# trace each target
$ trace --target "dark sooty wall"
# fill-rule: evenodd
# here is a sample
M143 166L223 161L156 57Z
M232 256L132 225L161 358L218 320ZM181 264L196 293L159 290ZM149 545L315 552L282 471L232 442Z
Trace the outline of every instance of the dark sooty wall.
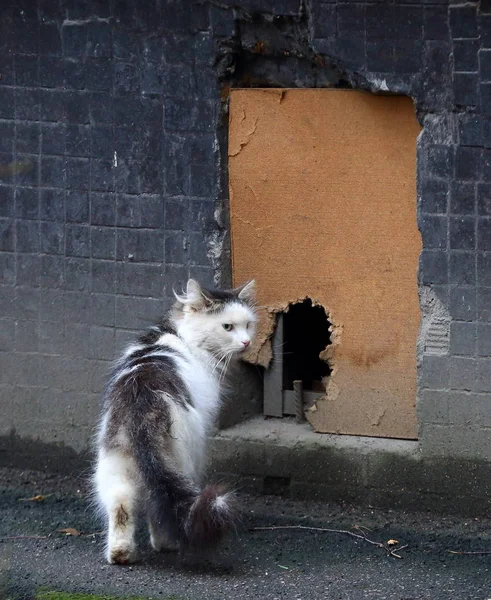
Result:
M364 2L223 0L219 3L154 0L4 0L0 9L0 277L2 434L38 437L47 442L62 441L79 451L86 448L98 406L102 382L110 360L130 334L167 307L173 285L179 287L190 274L207 283L230 281L227 230L226 92L230 86L337 86L408 94L413 98L423 129L418 148L419 219L424 245L420 266L424 333L418 353L421 360L418 411L423 452L491 458L491 30L491 17L484 3L410 2Z

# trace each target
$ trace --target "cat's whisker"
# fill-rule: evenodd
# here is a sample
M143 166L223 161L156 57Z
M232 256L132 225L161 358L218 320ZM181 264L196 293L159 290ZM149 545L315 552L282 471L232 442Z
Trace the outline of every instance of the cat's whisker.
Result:
M232 360L233 355L231 352L227 357L226 362L219 380L219 384L221 385L227 373L228 368L231 360Z

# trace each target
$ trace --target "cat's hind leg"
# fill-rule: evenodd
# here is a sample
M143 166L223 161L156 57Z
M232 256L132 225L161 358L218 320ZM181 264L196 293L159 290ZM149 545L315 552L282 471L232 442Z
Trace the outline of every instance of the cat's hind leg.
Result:
M99 458L95 478L99 500L106 512L108 519L108 530L106 556L109 563L114 564L126 564L136 561L136 546L135 539L137 506L139 489L137 471L133 459L123 453L116 450L111 450L102 454Z
M148 517L148 525L150 536L150 542L153 549L158 552L166 551L170 552L179 550L179 544L177 540L177 536L172 532L174 528L170 526L170 523L162 523L161 520L149 514Z

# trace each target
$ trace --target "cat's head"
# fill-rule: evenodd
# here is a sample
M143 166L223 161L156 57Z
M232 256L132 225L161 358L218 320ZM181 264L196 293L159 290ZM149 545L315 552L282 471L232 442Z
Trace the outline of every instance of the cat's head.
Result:
M175 294L177 301L174 306L174 315L180 332L185 336L186 340L219 356L239 354L245 351L251 342L255 332L256 317L255 310L255 281L251 281L235 289L229 290L209 290L202 287L195 280L191 279L187 282L186 292L182 294Z

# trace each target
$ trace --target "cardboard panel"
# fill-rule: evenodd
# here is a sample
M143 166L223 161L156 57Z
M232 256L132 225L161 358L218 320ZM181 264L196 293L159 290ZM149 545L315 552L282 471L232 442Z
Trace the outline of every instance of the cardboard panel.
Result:
M410 98L378 95L348 90L270 90L252 89L231 91L229 147L230 199L233 269L235 284L254 277L258 284L261 323L256 343L249 356L251 361L268 366L271 356L269 338L273 332L275 313L306 296L325 307L331 323L333 344L321 355L334 369L327 381L326 395L307 415L315 431L401 438L416 438L416 344L420 322L417 273L421 242L416 219L416 140L420 130Z

